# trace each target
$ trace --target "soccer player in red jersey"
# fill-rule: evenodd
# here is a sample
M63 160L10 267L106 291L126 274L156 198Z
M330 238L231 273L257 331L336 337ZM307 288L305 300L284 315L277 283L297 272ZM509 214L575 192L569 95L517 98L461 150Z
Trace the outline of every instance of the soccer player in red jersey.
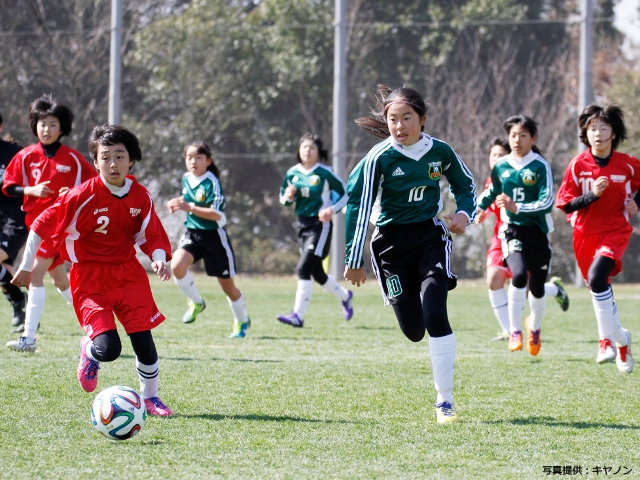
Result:
M38 143L22 149L11 161L5 171L2 190L4 194L11 196L24 196L23 209L26 214L25 223L29 229L40 213L53 204L60 194L96 175L95 168L78 152L60 143L60 138L71 133L72 128L73 114L69 108L53 99L50 95L44 95L32 103L30 107L29 118L31 130L39 139ZM71 293L69 289L69 282L62 257L51 255L51 247L44 242L41 249L49 253L37 256L32 274L27 304L23 340L11 341L7 343L7 347L14 350L33 352L36 348L35 334L40 322L45 300L44 275L48 271L56 286L67 302L71 305Z
M629 373L633 370L634 363L631 354L631 334L621 326L609 279L623 270L621 260L629 242L632 230L629 220L629 207L633 207L630 195L640 187L640 160L615 150L627 137L623 111L617 106L588 105L579 117L580 139L589 148L575 157L568 166L559 191L556 206L571 216L571 222L574 228L573 241L575 255L581 272L590 289L599 332L599 349L596 361L602 363L615 361L620 372Z
M75 312L86 335L81 340L78 379L83 389L90 392L96 389L99 363L114 361L121 354L121 344L114 318L114 313L130 338L135 354L142 396L151 415L167 416L173 412L158 398L158 354L150 331L165 320L155 304L146 272L136 257L135 244L152 259L151 267L163 281L172 277L165 261L171 258L171 246L166 233L156 214L149 192L131 176L127 175L134 162L142 159L137 137L123 127L114 125L102 125L94 128L89 141L89 149L99 175L62 195L54 205L41 214L32 225L22 263L13 281L16 285L28 284L35 255L42 238L47 238L54 251L60 251L64 259L71 262L70 279Z

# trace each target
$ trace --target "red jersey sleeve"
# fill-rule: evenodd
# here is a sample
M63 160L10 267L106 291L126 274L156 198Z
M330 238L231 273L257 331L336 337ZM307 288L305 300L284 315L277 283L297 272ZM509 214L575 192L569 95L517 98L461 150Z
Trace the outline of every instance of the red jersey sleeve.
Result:
M34 221L30 228L37 233L42 239L46 239L47 243L56 251L58 251L65 236L65 230L71 221L73 215L69 216L69 212L75 212L78 198L77 192L70 191L58 197L53 205L44 210Z
M23 159L26 154L24 149L15 155L8 165L5 171L2 187L2 192L6 195L8 195L6 189L13 185L24 186L23 175Z
M573 200L583 194L575 173L575 168L577 157L572 160L568 166L558 192L556 204L557 208L561 209Z
M630 188L631 192L635 192L640 190L640 160L634 157L629 157L630 162L629 165L631 168L631 183Z

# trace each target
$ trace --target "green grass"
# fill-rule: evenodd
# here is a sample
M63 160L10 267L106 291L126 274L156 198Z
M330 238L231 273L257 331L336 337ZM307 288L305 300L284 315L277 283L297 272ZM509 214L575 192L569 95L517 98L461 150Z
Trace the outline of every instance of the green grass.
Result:
M639 475L640 369L630 375L619 374L614 364L596 366L597 331L588 290L569 289L572 308L564 314L551 299L543 326L541 354L533 359L526 352L508 353L505 342L488 342L498 330L483 283L463 283L449 295L449 311L458 346L454 395L460 422L444 426L436 425L432 405L435 399L427 341L414 345L402 336L390 307L384 308L377 284L373 281L356 291L354 320L343 321L339 302L316 286L303 330L279 324L274 315L290 311L295 291L295 278L239 278L253 323L247 338L230 340L231 312L215 280L198 275L197 282L209 305L194 324L183 325L180 320L187 303L173 283L151 279L157 303L169 319L153 332L161 360L160 395L176 414L170 418L150 418L140 434L127 442L112 443L97 434L90 422L90 406L94 395L83 392L75 379L79 343L82 333L72 311L49 286L36 354L30 355L0 349L0 478L394 478L544 478L543 465L579 465L585 470L605 466L634 468L627 478ZM123 355L115 362L101 365L98 389L117 384L138 388L133 352L125 336ZM615 293L624 323L640 342L639 287L615 285ZM9 306L0 302L0 315L8 332Z

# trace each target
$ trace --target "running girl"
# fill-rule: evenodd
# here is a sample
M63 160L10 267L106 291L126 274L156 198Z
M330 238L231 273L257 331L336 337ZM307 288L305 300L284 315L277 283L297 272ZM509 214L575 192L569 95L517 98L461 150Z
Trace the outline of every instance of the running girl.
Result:
M8 196L24 196L23 209L26 213L25 221L28 229L42 211L54 204L60 194L96 175L95 168L87 162L80 153L60 143L60 138L71 133L74 115L69 108L59 103L49 95L44 95L31 104L29 118L31 130L39 139L39 143L27 147L19 152L10 163L5 172L2 191ZM36 334L44 307L45 298L44 275L48 271L56 287L70 305L72 301L68 278L64 264L64 259L59 255L53 255L51 247L45 240L36 256L31 277L23 335L17 341L11 341L6 344L8 348L19 351L34 352L36 348Z
M329 254L332 231L332 217L346 205L347 199L344 182L334 174L331 168L321 163L327 160L327 151L322 148L321 138L308 133L301 137L297 154L299 164L292 167L286 173L280 192L280 201L285 207L296 203L295 212L298 217L298 240L301 256L297 266L298 282L293 312L276 317L280 322L297 327L303 327L304 319L312 295L313 287L312 277L326 291L332 294L341 301L344 318L349 321L353 315L352 292L340 286L334 278L326 274L321 261Z
M28 285L35 256L42 238L48 238L54 252L59 251L65 259L71 262L71 284L74 308L81 326L86 334L80 342L80 361L77 372L79 382L84 391L91 392L97 387L99 362L112 362L120 356L122 346L114 318L114 313L130 338L136 357L136 364L142 396L150 415L169 416L172 412L158 397L159 361L151 331L166 319L155 306L147 274L136 257L135 244L152 260L151 267L161 280L168 280L171 275L165 263L171 255L169 240L155 212L149 192L131 176L127 175L134 163L142 158L138 140L130 131L118 125L102 125L94 128L89 140L89 150L99 175L59 197L55 204L40 215L32 225L23 260L14 279L16 285Z
M581 272L590 289L598 327L599 347L596 362L600 364L615 361L620 372L629 373L633 370L634 362L631 353L631 333L621 325L611 286L611 278L622 271L622 259L632 233L628 211L633 201L629 196L640 187L640 162L635 158L617 151L618 146L627 138L623 112L618 106L608 106L588 105L579 117L580 139L588 148L573 159L568 166L558 194L557 207L571 215L571 222L574 228L573 243L576 259Z
M547 236L553 229L553 221L550 214L554 202L553 179L550 165L540 154L535 144L537 137L537 123L529 117L520 115L510 117L503 123L512 153L498 160L491 173L492 186L480 196L478 208L486 211L495 200L497 207L506 210L504 238L502 242L503 255L512 275L508 293L508 310L510 325L510 336L507 347L512 352L523 349L522 315L527 295L527 281L530 289L529 301L531 312L525 323L528 333L527 349L531 355L538 355L541 345L540 332L546 306L545 285L551 261L551 250Z
M235 286L233 278L236 274L234 253L225 229L226 218L224 213L225 199L219 179L219 170L213 161L211 148L203 142L190 144L185 150L185 161L187 170L182 179L182 196L171 199L167 204L170 213L180 210L188 212L185 222L187 230L174 254L171 265L176 283L188 299L188 309L183 317L183 323L191 323L207 306L197 289L193 278L188 269L193 263L203 258L207 275L216 277L226 296L234 317L234 328L229 338L244 338L251 323L245 308L245 299L241 291Z
M391 89L382 85L377 88L381 98L375 97L378 110L372 112L374 116L355 120L362 128L385 140L374 147L349 175L346 220L346 265L344 277L355 285L365 284L366 274L363 265L363 253L369 219L376 225L371 244L371 257L374 272L381 286L385 305L392 305L402 331L410 341L419 342L428 331L434 381L437 397L435 405L438 423L449 423L457 419L453 406L453 380L456 343L448 318L447 309L448 291L456 287L457 279L450 269L451 233L463 235L476 210L474 179L470 171L448 144L423 133L428 108L418 92L408 88ZM444 215L449 225L435 216L443 209L439 182L442 175L446 176L457 204L456 214Z
M491 341L509 340L510 335L510 326L508 310L508 297L504 287L507 278L512 274L504 263L502 244L503 233L506 228L503 218L506 214L503 209L498 208L495 202L485 212L481 211L476 217L476 223L482 223L488 216L488 212L495 213L496 219L486 261L487 271L487 284L490 303L501 328L500 334ZM562 280L558 277L552 277L549 282L545 283L545 295L554 297L563 311L567 311L569 306L569 298L565 291ZM490 167L492 170L499 159L507 155L512 151L507 141L499 138L495 138L490 149L489 160ZM491 177L485 181L485 190L491 187Z

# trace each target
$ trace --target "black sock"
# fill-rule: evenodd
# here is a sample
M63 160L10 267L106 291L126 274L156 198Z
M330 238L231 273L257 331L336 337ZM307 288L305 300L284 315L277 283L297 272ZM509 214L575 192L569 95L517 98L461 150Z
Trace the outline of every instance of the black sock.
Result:
M20 302L24 300L24 294L22 290L18 287L10 283L13 278L11 274L3 265L0 272L0 287L2 287L3 293L5 297L12 305L18 304Z

